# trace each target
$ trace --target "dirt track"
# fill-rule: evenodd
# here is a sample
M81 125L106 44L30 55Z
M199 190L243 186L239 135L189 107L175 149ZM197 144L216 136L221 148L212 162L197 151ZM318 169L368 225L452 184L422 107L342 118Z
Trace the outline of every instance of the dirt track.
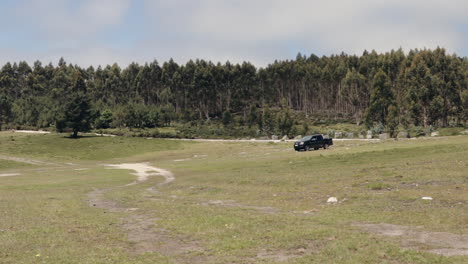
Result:
M0 159L5 160L13 161L17 162L30 164L35 165L55 165L57 164L49 163L37 160L24 158L16 157L1 155L0 154Z
M123 218L123 229L126 231L128 240L132 242L133 246L129 249L132 254L142 254L148 252L157 252L178 258L183 263L203 263L207 259L202 256L187 256L195 252L202 252L203 248L200 247L197 242L187 237L177 236L172 234L166 230L157 227L157 218L139 211L139 208L131 208L125 207L112 200L103 198L104 194L110 191L138 184L147 181L150 176L163 176L165 180L156 186L166 185L175 180L174 175L169 171L151 166L147 163L126 163L124 164L110 164L104 165L111 168L133 170L133 175L137 176L137 180L131 183L121 186L104 189L96 189L88 193L89 205L98 208L113 212L126 212L130 213L127 217ZM156 192L155 187L151 187L149 191Z
M361 223L353 225L369 232L391 237L397 237L403 247L413 248L414 247L433 253L446 256L468 255L468 235L460 235L444 232L433 232L425 231L419 227L412 227L382 223L380 224L364 224Z

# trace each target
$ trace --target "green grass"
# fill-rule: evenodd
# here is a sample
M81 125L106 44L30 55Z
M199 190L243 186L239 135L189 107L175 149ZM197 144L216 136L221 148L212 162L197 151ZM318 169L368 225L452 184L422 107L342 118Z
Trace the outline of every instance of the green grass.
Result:
M14 169L26 167L30 166L29 164L18 162L13 161L9 160L4 160L0 159L0 172L1 170L10 169Z
M12 156L16 155L21 156L41 158L48 160L91 160L98 161L133 156L139 154L161 150L179 149L182 144L178 141L173 141L153 140L142 138L108 137L94 136L86 135L77 139L69 138L67 134L54 134L32 135L16 133L12 139L12 133L4 132L0 134L1 145L0 154L7 153Z
M274 255L295 255L283 263L467 263L468 256L445 257L404 247L398 238L384 237L363 232L351 224L356 223L387 223L414 227L422 226L424 230L468 235L468 171L467 167L468 137L389 141L375 143L358 141L336 142L332 149L306 152L294 152L290 143L267 144L263 143L204 142L200 143L166 140L149 140L141 138L95 137L72 140L56 134L44 135L23 135L0 132L0 155L34 158L60 165L21 166L0 160L0 173L15 171L21 176L0 178L0 258L5 263L192 263L190 257L155 253L135 254L131 252L132 244L121 224L133 212L111 212L87 206L87 194L94 188L101 189L130 183L135 177L125 170L108 170L99 164L122 162L149 162L153 165L170 170L175 174L176 180L169 185L158 187L158 193L148 193L146 189L162 181L161 177L152 177L145 183L111 190L105 196L128 208L139 208L138 213L155 219L155 225L166 230L175 237L183 237L197 242L204 250L199 255L205 258L205 263L277 263ZM336 196L341 203L335 205L327 205L328 196ZM210 205L208 201L224 201L230 206ZM435 199L430 202L420 200L425 195ZM259 252L266 252L267 257L258 257ZM298 254L299 250L306 250L305 255Z

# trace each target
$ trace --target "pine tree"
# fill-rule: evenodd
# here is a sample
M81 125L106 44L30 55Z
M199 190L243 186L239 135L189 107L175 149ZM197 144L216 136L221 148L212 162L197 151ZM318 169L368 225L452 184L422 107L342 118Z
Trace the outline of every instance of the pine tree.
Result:
M69 128L73 130L72 138L78 138L78 132L83 132L89 130L91 126L92 118L93 117L89 99L87 95L80 93L74 93L64 107L63 120L61 120L65 128Z

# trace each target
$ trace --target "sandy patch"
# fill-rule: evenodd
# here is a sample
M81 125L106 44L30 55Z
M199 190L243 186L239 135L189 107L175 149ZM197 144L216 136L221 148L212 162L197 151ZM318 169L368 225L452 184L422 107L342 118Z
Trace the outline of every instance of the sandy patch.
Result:
M415 245L418 249L445 256L468 255L468 235L464 234L454 234L446 232L433 232L425 231L420 227L412 227L382 223L380 224L365 224L360 223L352 225L369 232L392 237L398 237L404 247L413 248Z
M180 159L172 160L175 162L180 162L192 160L189 158L185 159Z
M155 167L151 166L147 163L125 163L123 164L115 164L117 165L107 164L106 166L118 169L124 169L133 170L136 172L132 174L137 176L137 181L130 184L132 185L143 182L147 180L149 176L162 176L165 178L164 182L158 185L164 185L169 183L175 180L174 175L169 171Z
M30 130L12 130L12 132L22 133L37 134L47 134L52 133L48 131L44 131L40 130L38 131Z
M186 158L173 160L174 162L178 162L189 161L193 159L200 159L208 157L208 155L194 155L190 158Z
M21 175L18 173L3 173L5 174L0 174L0 177L8 177Z

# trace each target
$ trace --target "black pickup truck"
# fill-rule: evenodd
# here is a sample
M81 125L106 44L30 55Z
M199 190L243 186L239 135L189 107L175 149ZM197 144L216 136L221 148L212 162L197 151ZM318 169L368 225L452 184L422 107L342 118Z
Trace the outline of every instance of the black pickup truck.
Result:
M334 144L331 138L324 138L324 136L320 134L316 134L316 135L305 136L305 137L298 141L294 143L294 148L296 151L305 150L303 151L308 151L312 149L316 150L320 148L322 148L326 149L330 146Z

